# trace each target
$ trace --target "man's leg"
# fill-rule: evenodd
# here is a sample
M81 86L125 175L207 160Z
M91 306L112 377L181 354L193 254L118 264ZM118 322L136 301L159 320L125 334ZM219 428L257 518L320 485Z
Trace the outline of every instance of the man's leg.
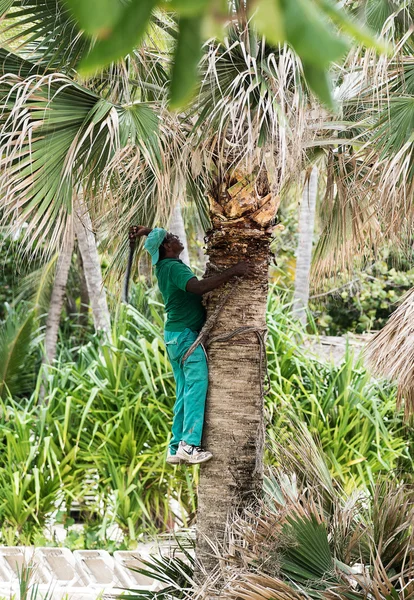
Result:
M199 345L183 364L184 380L184 418L182 436L182 440L187 444L195 446L201 446L201 443L204 421L205 406L208 386L208 367L204 349Z
M170 454L175 455L179 444L182 438L182 434L184 417L184 376L183 367L181 361L182 356L181 341L183 334L182 332L173 332L165 331L164 335L167 353L169 360L171 364L176 385L176 399L173 410L172 437L169 444Z
M174 360L170 360L172 366L174 377L176 384L176 399L173 410L172 437L169 446L171 454L175 455L180 441L182 440L183 434L184 412L184 399L185 381L183 368L179 361Z

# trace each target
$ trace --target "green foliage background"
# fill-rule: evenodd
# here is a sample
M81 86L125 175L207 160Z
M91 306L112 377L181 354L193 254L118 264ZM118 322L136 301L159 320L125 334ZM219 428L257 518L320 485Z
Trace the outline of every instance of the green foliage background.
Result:
M381 329L402 298L414 285L413 251L409 247L404 253L388 245L376 251L376 256L365 260L358 256L348 273L338 273L334 279L327 279L322 282L311 279L309 307L312 323L310 330L315 326L319 334L334 336L341 336L348 332L360 334ZM282 227L276 234L272 247L275 257L271 270L271 277L281 290L285 291L288 297L293 294L296 262L295 255L297 247L297 206L286 201L281 209L279 217ZM317 223L315 234L316 239L318 228Z
M175 520L186 526L191 524L196 508L197 468L173 467L165 463L174 399L174 381L162 341L163 309L156 289L138 283L133 292L134 306L119 305L114 322L111 345L92 334L77 348L66 349L62 346L58 362L40 372L35 389L30 393L6 394L0 405L0 501L1 543L50 544L58 543L46 533L54 523L62 523L67 531L66 544L72 548L106 547L110 549L134 546L140 537L171 529ZM270 391L266 400L268 440L283 440L288 448L301 426L321 448L331 475L346 490L366 489L379 477L411 479L413 470L412 430L395 410L396 396L392 386L371 379L361 363L348 353L340 366L327 365L303 350L303 333L291 320L286 297L274 286L269 297L268 316L269 331L268 348ZM74 527L75 519L87 524L80 533ZM26 364L24 354L19 360Z

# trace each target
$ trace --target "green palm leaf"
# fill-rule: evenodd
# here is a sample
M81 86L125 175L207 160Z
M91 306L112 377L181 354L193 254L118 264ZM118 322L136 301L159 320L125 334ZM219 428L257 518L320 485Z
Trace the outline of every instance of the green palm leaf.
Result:
M389 107L382 113L378 123L378 127L372 139L372 143L376 145L379 149L380 160L402 153L404 156L400 159L407 162L407 168L405 171L405 177L411 180L414 178L414 163L413 159L414 141L414 98L411 96L399 97L391 98Z
M324 524L319 522L313 514L309 517L288 517L287 522L284 528L284 533L288 539L294 540L291 547L286 550L282 560L282 571L289 577L294 577L296 581L300 581L305 583L313 581L319 583L324 587L322 583L336 580L332 576L334 568L334 564L328 541L326 528Z
M14 48L22 46L34 62L39 62L45 66L56 68L75 66L91 47L91 41L85 38L73 17L63 2L56 0L0 0L0 14L3 18L2 25L0 32L2 43Z
M2 77L0 91L4 108L0 125L0 143L4 150L0 163L0 188L4 195L4 209L3 219L7 222L13 214L15 227L25 221L31 221L25 232L25 241L44 241L51 233L56 245L72 210L72 193L82 185L86 189L97 188L104 171L109 182L111 178L111 162L122 149L128 146L145 156L146 161L155 169L159 168L158 119L147 104L136 102L122 105L113 103L101 97L63 75L55 74L40 76L34 75L25 79L19 78L17 69L16 74L9 72ZM12 61L19 70L18 58L15 54ZM22 61L23 68L28 69L28 61ZM19 215L16 220L16 207Z
M5 398L9 392L12 395L17 393L21 393L28 390L33 382L33 374L29 370L25 370L25 364L30 350L32 338L33 312L24 309L15 313L10 313L0 329L0 398Z

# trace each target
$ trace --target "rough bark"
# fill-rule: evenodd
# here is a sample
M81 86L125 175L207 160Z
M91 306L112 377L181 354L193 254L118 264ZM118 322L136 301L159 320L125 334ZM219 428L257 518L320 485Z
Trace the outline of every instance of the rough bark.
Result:
M64 301L65 293L74 245L74 233L71 223L66 232L66 236L58 258L49 309L46 321L45 330L45 353L44 362L48 363L52 363L56 355L56 351L60 319Z
M211 572L217 562L211 551L209 540L214 543L222 541L227 520L235 510L241 509L251 502L262 489L264 431L263 410L263 387L265 374L263 349L257 335L264 336L266 328L266 310L271 231L269 227L277 211L278 198L270 196L267 177L255 178L238 173L234 173L223 182L215 186L210 198L211 214L213 229L207 233L209 262L207 266L207 276L243 260L253 261L256 266L256 274L250 278L231 282L210 294L207 303L208 317L233 287L218 317L210 336L211 343L208 347L209 371L209 387L203 439L203 445L213 453L214 459L201 466L198 499L197 534L197 555L207 572ZM233 332L237 327L256 327L257 334L253 331L244 332L228 340L214 341L214 337Z
M110 332L110 316L107 302L105 289L103 284L101 267L91 220L89 213L81 201L78 201L75 206L74 224L78 245L82 260L88 293L90 301L95 329L105 331L109 336Z
M173 234L178 236L184 247L184 249L181 254L180 257L183 262L188 265L190 264L187 237L184 224L180 203L178 201L174 207L170 220L169 225L169 229Z
M306 326L307 320L307 310L309 298L311 262L312 258L312 250L315 220L315 212L317 195L318 171L317 167L313 167L311 174L304 190L300 209L299 224L299 235L297 251L294 293L292 312L294 317L301 321L304 326Z

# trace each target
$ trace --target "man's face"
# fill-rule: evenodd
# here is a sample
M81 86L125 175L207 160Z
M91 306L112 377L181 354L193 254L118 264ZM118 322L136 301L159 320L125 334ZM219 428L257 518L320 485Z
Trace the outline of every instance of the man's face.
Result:
M166 240L165 244L169 246L168 247L174 254L179 255L182 251L184 248L183 244L182 244L177 236L171 233L167 233Z

